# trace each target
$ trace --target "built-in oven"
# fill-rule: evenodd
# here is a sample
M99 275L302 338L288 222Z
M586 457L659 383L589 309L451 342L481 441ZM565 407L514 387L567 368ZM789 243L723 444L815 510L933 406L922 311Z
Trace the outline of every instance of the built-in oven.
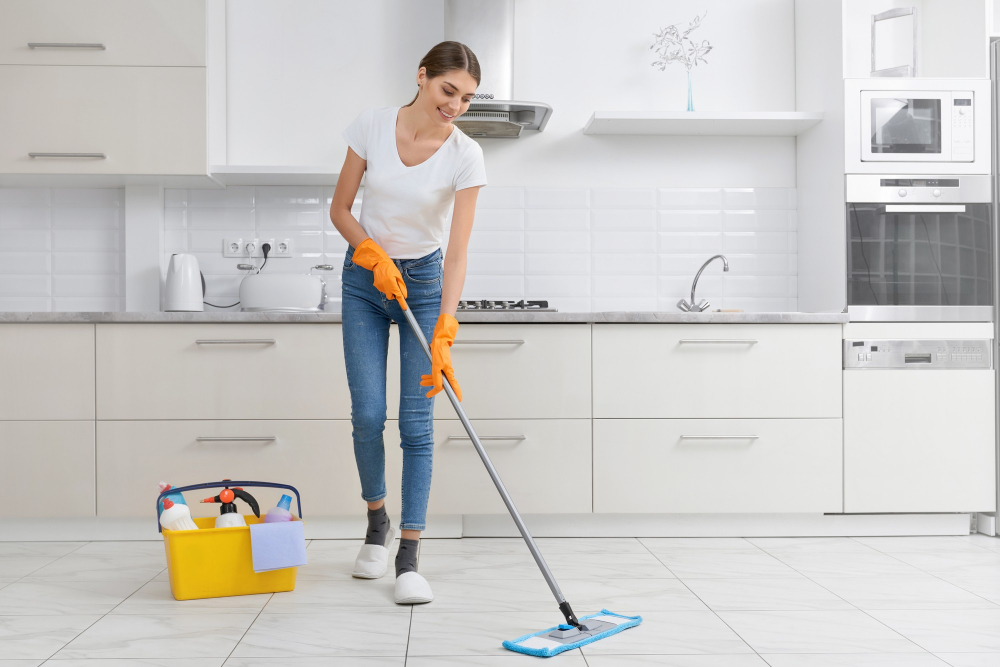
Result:
M990 176L984 175L945 175L933 176L848 174L846 178L847 273L846 278L847 308L851 321L993 321L993 229Z
M989 79L897 79L875 78L845 80L845 96L847 108L845 123L847 173L878 173L885 172L990 174L991 149L989 128L991 99L991 88Z

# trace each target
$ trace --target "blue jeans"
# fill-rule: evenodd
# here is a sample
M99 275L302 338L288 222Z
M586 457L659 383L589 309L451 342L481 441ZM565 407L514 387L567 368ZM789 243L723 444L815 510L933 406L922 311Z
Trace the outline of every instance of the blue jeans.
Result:
M425 518L431 480L434 442L433 433L433 398L425 397L430 388L420 386L421 375L431 373L431 364L396 301L388 299L373 286L373 272L353 263L354 247L348 247L342 273L342 327L347 376L351 396L354 451L362 488L362 498L369 503L386 497L383 431L386 419L386 381L389 329L391 321L397 322L400 342L400 389L399 428L403 453L401 511L401 530L425 530ZM422 258L393 260L403 277L407 290L407 303L429 343L440 312L443 272L443 258L440 248Z

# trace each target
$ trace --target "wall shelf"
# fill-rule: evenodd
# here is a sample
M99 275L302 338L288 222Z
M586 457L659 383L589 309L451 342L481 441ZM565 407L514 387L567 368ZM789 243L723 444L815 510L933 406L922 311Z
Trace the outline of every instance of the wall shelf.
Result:
M593 135L651 135L674 136L795 136L820 122L825 114L821 112L747 112L627 111L599 111L593 113L582 133Z
M232 185L293 185L316 186L332 186L336 184L340 172L332 172L328 168L319 166L263 166L241 165L217 165L209 167L212 177L227 186Z

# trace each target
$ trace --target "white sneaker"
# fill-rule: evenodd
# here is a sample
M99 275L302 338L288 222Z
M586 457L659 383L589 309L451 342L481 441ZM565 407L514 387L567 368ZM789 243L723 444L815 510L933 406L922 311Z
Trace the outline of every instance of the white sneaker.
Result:
M389 557L389 548L394 538L394 530L390 525L384 545L370 544L363 544L356 559L352 576L357 578L370 579L380 578L386 573Z
M419 573L411 571L412 572L406 572L396 578L394 592L395 602L398 604L415 604L431 602L433 599L433 594L428 582Z

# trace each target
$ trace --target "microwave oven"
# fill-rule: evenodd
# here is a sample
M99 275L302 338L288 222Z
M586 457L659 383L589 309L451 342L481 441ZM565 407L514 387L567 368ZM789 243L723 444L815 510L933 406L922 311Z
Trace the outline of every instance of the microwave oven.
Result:
M845 173L874 173L989 174L991 161L990 123L991 85L990 79L964 79L873 78L845 80Z

